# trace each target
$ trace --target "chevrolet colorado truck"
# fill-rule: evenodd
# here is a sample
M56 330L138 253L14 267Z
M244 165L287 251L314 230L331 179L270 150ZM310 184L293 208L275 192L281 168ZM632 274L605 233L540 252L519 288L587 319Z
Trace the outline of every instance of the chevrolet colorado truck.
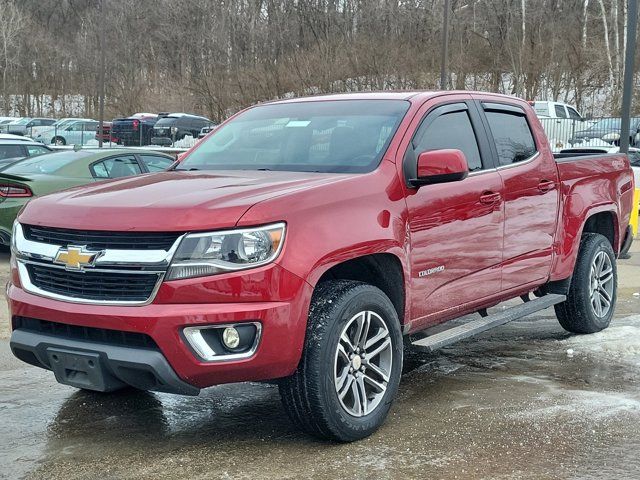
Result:
M191 150L171 171L83 186L31 200L14 224L10 283L6 286L12 321L11 351L21 360L53 371L58 382L83 389L109 392L125 387L193 395L207 387L228 382L277 381L285 409L294 423L310 434L339 441L353 441L368 436L383 424L399 386L403 362L403 342L430 351L553 305L563 328L576 333L594 333L609 326L616 303L616 255L631 238L628 229L634 185L628 158L622 154L554 157L534 111L525 101L501 95L465 92L393 92L327 96L280 101L256 106L237 114ZM433 333L433 326L478 311L476 320ZM487 310L505 300L523 299L511 308Z

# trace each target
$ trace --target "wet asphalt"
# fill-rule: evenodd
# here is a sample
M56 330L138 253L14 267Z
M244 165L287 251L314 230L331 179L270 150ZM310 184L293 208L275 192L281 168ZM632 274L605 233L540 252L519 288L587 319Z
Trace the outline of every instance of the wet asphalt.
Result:
M386 424L374 436L353 444L334 444L315 440L297 431L281 408L277 387L266 384L233 384L206 389L196 398L129 390L113 394L91 394L55 383L52 373L23 364L12 357L8 347L8 318L3 304L0 315L0 478L94 479L145 478L317 478L560 479L640 478L640 245L636 244L632 259L620 261L620 289L615 321L608 330L595 336L571 336L560 328L551 309L431 354L408 352L400 391ZM7 270L7 254L0 254L0 278L5 279Z

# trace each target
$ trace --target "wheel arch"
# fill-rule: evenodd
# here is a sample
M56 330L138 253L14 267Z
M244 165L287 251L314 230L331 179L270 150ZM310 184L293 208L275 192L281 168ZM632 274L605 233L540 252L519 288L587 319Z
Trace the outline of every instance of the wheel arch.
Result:
M386 252L358 256L333 264L320 275L315 283L314 288L326 281L338 279L360 281L375 286L384 292L392 303L397 313L401 325L405 324L407 309L406 278L404 265L401 259L393 253Z

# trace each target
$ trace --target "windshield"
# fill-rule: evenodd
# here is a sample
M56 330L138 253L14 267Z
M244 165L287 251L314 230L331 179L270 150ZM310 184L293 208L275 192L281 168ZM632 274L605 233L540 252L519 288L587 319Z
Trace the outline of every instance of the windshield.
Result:
M593 125L590 129L595 130L618 129L620 129L621 125L621 118L609 118L600 120Z
M32 119L30 118L23 118L19 120L13 122L13 125L26 125Z
M392 137L410 104L402 100L337 100L333 101L303 102L278 104L259 106L248 110L217 130L184 160L175 170L202 169L307 171L329 173L357 173L371 171L378 165Z

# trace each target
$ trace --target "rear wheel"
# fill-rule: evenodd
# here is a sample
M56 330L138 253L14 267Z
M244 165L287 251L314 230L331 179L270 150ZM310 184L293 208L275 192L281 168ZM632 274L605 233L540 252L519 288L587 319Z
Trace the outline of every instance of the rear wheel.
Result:
M366 438L383 424L397 390L402 369L402 336L396 311L387 296L379 289L367 284L351 281L331 281L319 285L314 293L310 310L306 339L301 361L295 373L280 382L280 391L285 409L293 421L304 431L320 438L346 442Z
M556 314L561 325L565 330L575 333L592 333L600 331L608 327L613 316L617 297L617 271L615 254L607 238L602 235L594 233L588 233L583 236L568 296L566 301L555 306Z

